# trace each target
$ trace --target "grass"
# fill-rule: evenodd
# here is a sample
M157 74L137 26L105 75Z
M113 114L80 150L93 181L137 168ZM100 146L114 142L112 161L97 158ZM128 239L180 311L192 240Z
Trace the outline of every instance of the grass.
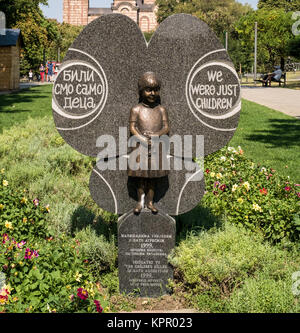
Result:
M16 93L0 95L0 133L2 133L4 129L8 129L14 125L23 123L26 120L30 118L41 118L46 116L50 116L51 112L51 101L52 85L47 85L43 86L33 87L30 90L26 89Z
M238 128L234 136L228 145L235 146L240 145L245 152L246 156L256 162L262 163L262 166L267 165L275 169L281 174L285 176L290 176L291 180L300 183L300 153L299 149L300 135L300 121L294 118L277 111L243 99L241 116Z
M245 228L235 226L225 223L221 228L190 235L180 243L171 256L170 261L174 265L177 278L171 285L178 292L183 292L191 305L202 312L246 312L250 313L257 312L269 313L284 312L300 312L300 306L297 299L291 291L293 282L292 274L299 270L300 260L296 249L289 251L281 247L272 246L264 241L259 235L248 232Z

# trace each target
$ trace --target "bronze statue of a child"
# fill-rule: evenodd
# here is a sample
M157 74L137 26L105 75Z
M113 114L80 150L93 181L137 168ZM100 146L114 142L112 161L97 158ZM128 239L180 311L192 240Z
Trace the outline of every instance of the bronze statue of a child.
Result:
M168 170L164 170L162 166L162 161L165 156L162 156L162 150L160 145L157 153L159 154L155 164L150 152L152 144L152 139L154 136L158 137L169 134L169 128L168 117L166 109L160 105L160 81L153 72L147 72L142 75L138 82L139 94L140 97L139 104L133 107L130 112L130 133L136 137L143 145L147 146L147 154L140 155L136 161L142 164L140 159L147 159L148 167L146 171L141 168L137 170L128 169L128 176L132 177L136 177L138 203L134 210L134 214L139 214L143 207L144 197L145 199L146 207L150 209L153 213L159 212L153 203L155 187L155 179L166 176L168 174Z

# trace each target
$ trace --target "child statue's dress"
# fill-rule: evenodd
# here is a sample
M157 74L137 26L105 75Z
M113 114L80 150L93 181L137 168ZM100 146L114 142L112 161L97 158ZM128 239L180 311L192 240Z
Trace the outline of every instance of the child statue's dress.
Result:
M152 132L154 136L159 134L163 129L164 123L168 123L168 118L166 110L159 104L152 108L147 105L140 103L136 107L132 108L130 115L130 123L134 122L136 128L141 135L146 132ZM136 161L141 165L143 164L141 158L145 158L148 159L148 170L143 170L140 168L137 170L132 170L128 167L128 176L134 177L149 178L156 178L163 177L168 175L168 170L164 170L163 166L168 165L162 161L168 157L163 154L164 150L162 148L162 144L159 144L158 152L154 152L158 154L157 158L151 158L151 148L149 145L148 154L142 154L137 156ZM134 158L136 157L131 154L129 158ZM132 150L138 149L139 145Z

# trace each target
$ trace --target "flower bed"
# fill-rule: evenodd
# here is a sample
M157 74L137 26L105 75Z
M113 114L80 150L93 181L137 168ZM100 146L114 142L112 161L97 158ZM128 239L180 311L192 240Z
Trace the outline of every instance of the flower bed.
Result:
M101 266L105 272L113 269L108 263L115 262L114 243L108 243L107 247L86 249L87 239L78 231L75 239L63 233L51 234L48 229L50 205L42 206L38 198L29 198L27 191L10 188L10 179L6 180L4 170L0 171L0 312L100 312L109 311L109 304L105 297L95 274L95 268L99 273ZM211 214L224 217L227 222L251 229L265 239L276 242L285 238L294 241L299 241L300 221L299 205L300 189L299 185L281 177L271 168L253 163L245 158L241 148L228 147L206 158L205 171L206 193L201 203ZM249 267L239 278L237 285L254 269ZM230 239L226 233L225 245L230 242L240 247L235 238ZM216 279L216 284L222 284L227 277ZM105 266L102 262L103 256L108 256L109 252L113 254L106 259ZM88 242L95 241L91 238L94 233L88 234ZM252 256L246 257L248 251L245 251L245 263ZM230 258L232 250L230 247L228 255ZM100 258L95 257L102 251ZM183 272L191 268L183 268ZM249 249L251 240L249 236ZM232 233L237 234L236 229ZM187 262L183 257L183 262Z
M40 207L38 199L29 200L24 192L16 191L9 187L9 183L4 176L3 169L0 176L0 272L2 277L0 287L0 312L96 312L101 313L107 304L99 290L99 285L93 281L93 277L88 268L89 263L81 254L78 248L80 244L77 240L63 234L59 237L54 237L47 231L47 215L50 210L49 206Z
M205 172L206 188L206 194L202 200L202 204L210 209L212 213L218 216L224 216L226 220L238 225L247 227L252 230L263 234L264 238L274 242L282 240L284 238L294 241L299 241L300 221L299 222L300 211L300 184L294 184L288 179L283 178L273 169L253 162L245 158L241 148L226 147L214 154L206 158Z

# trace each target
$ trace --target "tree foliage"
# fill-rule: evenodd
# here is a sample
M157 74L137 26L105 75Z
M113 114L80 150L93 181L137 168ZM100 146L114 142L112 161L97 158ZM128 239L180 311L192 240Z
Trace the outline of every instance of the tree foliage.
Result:
M288 54L293 57L294 57L299 60L300 60L300 36L297 36L289 41L288 46Z
M241 4L234 0L209 0L211 1L203 0L157 0L158 8L158 21L160 22L168 16L177 13L184 13L191 14L205 21L216 33L220 38L225 31L230 31L234 30L234 23L241 17L251 10L251 6Z
M56 38L53 38L48 46L46 54L48 59L50 59L58 61L62 61L66 54L68 49L83 29L83 26L76 26L65 23L60 24L55 21L57 25L57 33Z
M229 38L229 53L236 67L239 68L241 63L247 63L247 67L251 66L248 54L244 52L240 47L240 45L235 27L236 22L242 17L248 13L253 11L249 5L243 5L234 0L209 0L211 1L203 0L157 0L158 8L158 21L161 22L168 16L177 13L187 13L195 16L204 21L212 28L223 43L225 44L225 32L228 32Z
M38 72L39 65L46 60L58 60L58 51L60 50L62 60L67 50L82 29L82 27L77 27L66 24L61 24L54 20L45 18L42 11L39 6L40 4L47 5L49 0L0 0L0 11L4 12L6 16L7 28L20 28L24 45L21 51L21 68L20 66L21 75L26 75L31 68L34 72Z
M260 9L264 8L271 9L284 9L286 12L291 11L299 11L300 9L300 0L259 0L258 4L258 8Z
M39 6L41 4L48 5L48 0L0 0L0 11L4 12L6 16L6 20L7 28L11 28L15 27L17 21L18 22L24 20L24 16L30 15L34 15L42 16L42 12Z
M236 26L236 29L242 50L244 51L245 55L252 59L254 58L253 51L254 53L254 30L255 22L258 22L258 64L261 71L271 70L275 64L280 64L280 58L285 58L288 54L288 47L289 41L293 38L292 31L292 26L291 13L286 13L284 9L274 9L270 10L265 8L254 11L242 17Z

